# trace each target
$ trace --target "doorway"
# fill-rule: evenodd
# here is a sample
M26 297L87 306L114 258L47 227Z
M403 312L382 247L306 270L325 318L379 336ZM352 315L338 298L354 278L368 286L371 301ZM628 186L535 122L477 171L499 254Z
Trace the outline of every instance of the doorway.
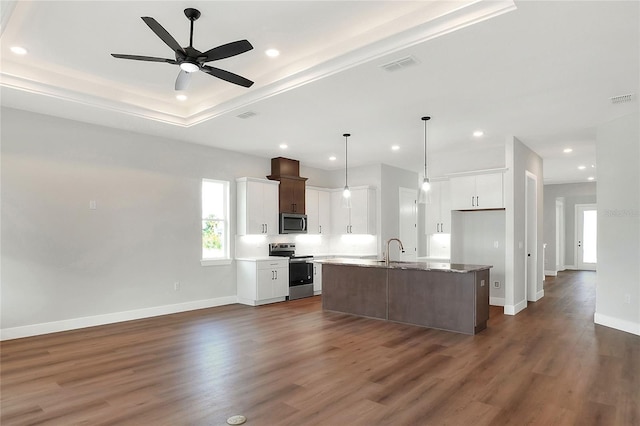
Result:
M417 255L417 190L401 187L399 190L399 237L403 244L405 252L400 255L400 261L416 261Z
M576 230L575 234L576 238L575 244L576 250L576 266L578 270L596 270L597 264L597 206L594 204L578 204L575 206L576 216Z
M537 276L538 254L537 227L537 177L533 174L527 171L526 174L525 200L525 274L525 301L538 301Z
M562 271L565 269L565 221L564 198L558 197L556 200L556 212L555 216L556 232L555 238L556 242L555 248L556 252L555 263L555 272Z

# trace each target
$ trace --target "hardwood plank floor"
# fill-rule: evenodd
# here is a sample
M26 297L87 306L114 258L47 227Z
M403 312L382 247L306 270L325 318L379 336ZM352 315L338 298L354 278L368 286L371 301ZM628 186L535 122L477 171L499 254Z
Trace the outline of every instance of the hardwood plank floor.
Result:
M248 417L247 425L524 425L640 425L640 337L594 324L595 272L566 272L545 281L545 297L516 316L504 316L501 308L492 307L488 327L476 337L322 311L319 297L259 307L233 305L5 342L1 343L1 425L224 425L229 415L242 414Z

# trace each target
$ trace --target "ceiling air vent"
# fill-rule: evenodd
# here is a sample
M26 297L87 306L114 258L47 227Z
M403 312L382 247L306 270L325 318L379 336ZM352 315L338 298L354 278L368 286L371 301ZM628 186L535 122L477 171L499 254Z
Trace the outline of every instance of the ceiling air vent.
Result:
M381 68L389 72L393 72L409 67L417 65L419 62L414 56L408 56L403 58L390 62L381 66Z
M257 115L258 114L252 111L248 111L237 115L237 118L246 119L253 117Z
M610 99L611 103L615 104L622 103L631 102L634 98L634 94L624 94L626 95L622 95L611 97Z

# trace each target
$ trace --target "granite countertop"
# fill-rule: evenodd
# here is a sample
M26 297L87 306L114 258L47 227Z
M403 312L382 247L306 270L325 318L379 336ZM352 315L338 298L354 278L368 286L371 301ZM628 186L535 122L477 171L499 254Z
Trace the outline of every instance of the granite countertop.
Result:
M386 266L385 261L370 259L335 258L334 259L316 260L319 263L331 265L357 266L364 267L371 267L393 269L419 270L428 271L436 271L460 273L466 273L484 270L492 268L492 265L479 265L433 262L420 261L412 262L392 261Z

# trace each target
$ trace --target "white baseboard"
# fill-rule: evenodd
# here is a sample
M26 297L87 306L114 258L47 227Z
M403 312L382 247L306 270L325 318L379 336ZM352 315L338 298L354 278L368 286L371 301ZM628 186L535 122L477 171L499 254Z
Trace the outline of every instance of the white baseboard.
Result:
M490 297L489 304L493 306L505 306L505 299L501 297Z
M521 311L526 308L527 301L526 300L522 300L515 305L505 305L504 308L504 314L509 315L515 315Z
M535 296L535 299L531 300L527 300L530 302L536 302L542 298L544 297L544 290L541 290L537 292Z
M114 323L158 316L194 310L237 303L237 296L228 296L219 298L200 300L190 302L146 308L128 311L117 312L106 314L87 317L75 318L64 320L3 329L0 330L0 340L7 340L78 329Z
M558 271L552 270L545 270L544 273L545 276L552 276L556 277Z
M564 265L564 268L561 270L577 270L577 269L576 265Z
M640 336L640 323L635 323L631 321L624 320L606 315L595 313L594 316L594 320L595 324L604 326Z

